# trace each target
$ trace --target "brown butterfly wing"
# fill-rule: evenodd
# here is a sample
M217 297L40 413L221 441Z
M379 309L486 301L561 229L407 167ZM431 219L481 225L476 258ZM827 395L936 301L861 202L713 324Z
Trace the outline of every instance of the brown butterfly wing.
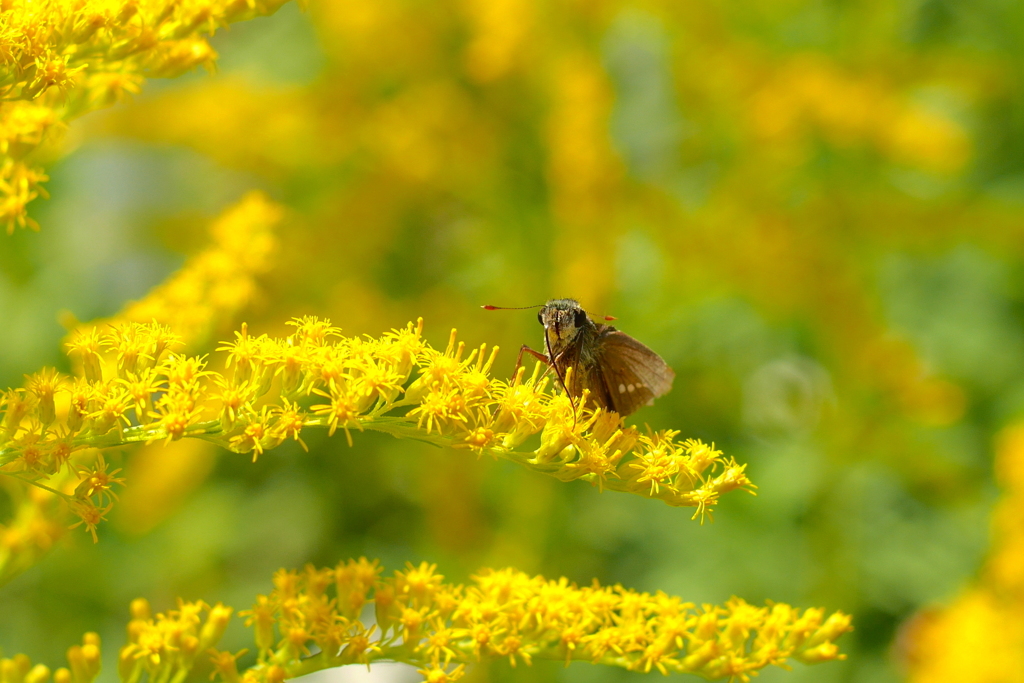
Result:
M641 407L652 403L654 399L663 395L671 389L675 374L659 355L632 337L611 327L604 327L598 334L597 373L604 385L603 392L609 407L623 416L631 414ZM598 393L591 387L593 393Z
M601 371L600 364L591 360L587 362L580 362L583 354L583 344L580 343L571 348L566 357L560 357L553 366L556 371L563 380L567 377L567 369L572 366L572 372L568 374L567 391L575 401L581 397L585 389L589 389L590 393L588 402L604 408L614 410L608 390Z
M589 396L588 403L601 407L607 410L615 410L611 395L608 390L608 385L600 363L592 363L588 366L582 366L578 364L574 366L573 373L569 388L570 394L574 399L578 399L583 393L584 389L589 389Z

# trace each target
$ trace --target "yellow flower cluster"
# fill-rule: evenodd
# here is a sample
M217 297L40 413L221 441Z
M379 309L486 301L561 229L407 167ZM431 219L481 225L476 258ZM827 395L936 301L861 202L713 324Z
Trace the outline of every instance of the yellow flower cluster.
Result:
M679 506L696 507L695 517L709 511L722 493L753 487L740 464L697 440L678 441L674 430L641 434L614 413L576 409L567 397L552 392L539 364L527 379L523 367L509 383L489 375L497 351L482 346L468 354L453 332L445 352L435 350L422 339L422 321L373 339L346 338L327 321L309 317L292 321L295 332L285 338L252 337L244 325L233 343L223 344L227 370L221 373L206 369L207 359L174 353L181 339L160 323L124 323L79 331L68 344L70 354L81 363L81 376L69 380L48 368L29 378L26 388L8 390L0 400L0 472L61 495L91 534L114 503L113 485L122 483L99 456L86 465L68 464L81 451L195 436L256 458L263 452L299 435L308 426L344 431L351 445L353 431L367 429L502 457L564 481L580 479L607 489L631 492ZM70 483L53 485L73 471Z
M130 606L131 620L128 626L128 642L119 652L118 671L121 682L136 683L147 673L149 681L183 680L199 660L206 660L225 632L233 612L232 608L218 604L212 607L201 601L193 602L179 601L177 609L153 617L149 603L144 599L135 599Z
M131 303L113 319L78 325L73 334L85 338L124 323L155 321L165 324L189 347L202 343L214 328L222 325L250 300L256 287L255 276L267 269L270 254L277 244L273 231L283 211L260 193L251 193L213 222L211 229L213 244L189 260L182 269L140 301ZM25 489L24 482L10 477L0 477L0 485L6 488L13 506L8 524L0 524L0 585L34 564L54 543L63 532L67 508L51 491L39 488ZM31 476L51 489L73 491L79 482L77 468L44 468L37 461ZM71 399L62 392L69 387L49 370L29 379L29 402L35 395L33 391L41 392L44 405L49 406L49 393ZM60 430L47 430L29 437L37 449L60 448L53 465L59 465L66 459L63 453L72 446L60 438ZM103 360L110 366L99 369L99 375L117 376L116 357ZM75 503L72 507L92 515L91 507ZM29 446L29 462L39 458ZM11 467L0 470L9 474Z
M722 606L696 605L662 593L641 593L618 586L577 586L565 579L549 580L510 569L481 571L468 586L447 584L431 564L409 565L392 578L376 579L382 568L364 558L321 570L310 566L303 572L278 572L272 594L259 597L253 609L242 613L254 628L260 662L239 677L247 683L276 681L346 664L393 660L421 666L425 680L434 683L459 679L464 665L489 659L508 659L512 666L537 659L578 660L643 672L690 672L712 679L748 680L751 674L768 665L784 665L789 658L809 664L841 658L834 640L851 629L849 616L837 612L826 619L822 609L799 610L780 603L757 608L735 597ZM369 627L360 619L365 604L374 604L376 623ZM239 681L236 669L219 669L227 683Z
M184 267L140 300L129 304L111 320L90 321L89 326L98 327L125 322L158 322L169 327L188 348L205 341L214 326L224 323L251 301L256 289L255 276L268 271L277 242L274 232L282 217L283 209L260 192L251 192L219 216L210 227L212 244L188 260Z
M175 77L202 65L210 66L217 56L201 34L212 34L217 27L276 11L287 0L11 0L0 7L0 94L0 221L11 233L16 225L38 227L25 215L26 204L44 192L39 185L48 178L34 162L33 153L50 138L54 142L62 124L84 113L107 106L139 90L145 77Z
M978 584L969 588L948 608L924 611L909 622L904 640L909 647L907 654L911 683L972 683L1021 681L1024 670L1024 426L1018 425L1006 430L1001 437L996 456L996 473L1006 493L993 514L993 549Z
M461 4L472 36L464 54L465 72L478 83L488 83L503 77L513 70L522 58L523 48L527 44L534 17L535 9L528 0L472 0Z
M118 672L121 683L183 680L200 670L229 683L277 683L316 671L352 664L397 661L417 665L426 683L446 683L461 678L467 664L507 658L512 666L538 659L587 662L642 672L690 672L712 679L747 680L766 665L787 666L788 659L811 664L844 658L834 641L851 629L849 616L839 612L826 617L822 609L801 610L777 602L758 608L734 597L723 606L695 605L661 592L653 594L595 583L581 588L564 578L549 580L510 569L481 571L468 586L445 583L433 564L410 565L386 579L378 562L363 558L320 569L309 565L302 572L281 570L274 575L274 591L258 597L252 609L240 613L254 632L257 659L240 671L238 662L249 650L232 653L215 649L232 619L232 607L179 600L177 608L154 616L146 599L132 601L127 643L119 652ZM92 632L68 651L69 668L56 671L53 683L92 683L99 671L99 638ZM50 671L21 655L0 661L4 683L49 683ZM372 605L376 623L365 624Z
M74 645L67 650L68 667L59 668L53 672L46 665L40 664L33 665L29 657L22 653L10 658L0 659L0 678L5 683L49 683L52 679L53 683L93 683L100 671L100 639L98 634L92 632L84 634L82 645Z
M545 133L549 157L546 173L551 195L551 211L560 228L554 248L564 266L559 269L560 285L578 293L581 299L599 301L608 298L610 281L601 275L614 267L612 256L616 251L611 232L602 228L621 205L624 167L609 133L615 94L611 81L598 56L576 48L556 58L552 66L551 105Z

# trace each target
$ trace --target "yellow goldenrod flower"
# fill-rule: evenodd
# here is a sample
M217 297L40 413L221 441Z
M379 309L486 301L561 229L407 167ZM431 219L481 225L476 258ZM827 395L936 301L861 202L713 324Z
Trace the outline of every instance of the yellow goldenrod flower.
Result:
M529 665L533 659L580 660L638 671L691 672L710 679L729 678L744 680L767 665L784 665L790 659L810 663L841 658L833 642L850 628L849 617L838 612L825 620L823 610L799 610L780 603L758 608L734 598L723 606L697 606L661 593L651 594L595 584L581 588L564 579L550 581L514 570L483 570L469 586L446 584L433 564L407 565L406 569L373 585L353 580L354 576L375 576L380 567L364 558L329 568L279 574L272 594L260 597L247 615L249 624L256 625L260 662L242 676L252 682L271 680L271 667L280 667L291 677L356 661L396 660L418 665L425 681L456 680L466 665L486 659L507 658L513 666L519 660ZM341 612L337 601L355 586L364 600L374 600L380 636L371 640L364 623ZM314 644L321 650L310 658L299 655ZM338 599L324 596L335 585ZM346 577L332 585L331 577Z
M109 504L102 508L92 500L86 499L81 499L76 497L69 501L69 507L71 512L78 517L79 521L72 524L70 528L75 528L81 525L91 536L94 543L99 541L96 531L99 524L104 521L106 516L112 508L113 504Z
M345 338L327 321L311 317L291 321L295 331L284 339L250 335L245 324L234 342L220 346L227 355L225 373L207 370L205 358L177 354L178 338L159 323L128 322L80 330L68 343L68 350L83 360L82 376L69 383L47 369L30 379L28 390L9 390L4 396L3 430L0 434L0 475L15 476L61 496L91 535L117 499L113 486L121 484L94 449L195 437L256 457L290 439L301 442L301 431L312 426L344 431L351 445L353 431L372 430L502 457L563 481L582 480L606 490L624 491L696 509L695 517L708 513L723 492L753 489L741 465L699 440L678 440L675 430L641 434L614 413L585 409L577 415L567 397L552 392L539 364L528 378L523 367L508 383L489 375L497 350L482 346L468 353L453 331L445 351L435 350L422 339L422 321L373 339ZM75 457L92 462L67 470L63 465Z
M836 612L826 619L822 609L800 610L781 603L758 608L734 597L723 606L697 605L660 592L652 594L595 583L581 588L565 579L549 580L510 569L483 569L468 586L448 584L432 564L420 563L381 580L379 562L360 558L329 568L306 567L302 572L281 570L274 575L272 593L257 596L254 608L239 613L253 629L258 658L240 673L238 661L248 650L232 653L216 649L232 618L232 607L179 600L177 608L154 616L146 599L132 601L127 643L120 649L118 671L121 683L135 683L147 674L150 680L185 680L197 665L212 666L211 678L231 683L273 683L346 664L397 661L417 665L426 682L456 681L476 662L498 658L530 665L534 659L577 660L642 672L690 672L712 679L747 680L767 665L786 666L790 659L810 664L843 658L834 642L851 628L849 616ZM69 671L53 678L71 683L92 683L100 669L99 637L91 633L68 651ZM5 683L45 683L50 673L21 655L2 661ZM377 624L367 626L359 618L361 604L375 602Z
M69 338L68 349L82 376L67 379L49 367L27 378L25 387L0 394L0 446L19 450L19 459L2 467L0 480L21 492L11 497L16 506L9 526L0 526L0 584L33 565L61 534L69 510L80 519L76 523L92 535L116 498L121 479L106 474L105 463L82 445L89 435L119 434L124 426L158 426L164 440L180 439L202 409L204 398L195 396L196 380L206 377L203 359L169 354L202 342L213 328L223 325L248 301L255 288L255 277L266 269L275 244L273 231L283 212L260 193L250 193L211 224L213 244L187 261L184 267L138 302L131 303L113 319L78 325ZM175 499L168 482L177 481L179 486L197 484L197 478L181 470L187 465L202 473L207 459L191 457L151 457L150 471L163 464L165 477L150 473L149 483L159 479L160 495L139 494L147 500L148 514L132 516L135 521L153 519L153 501ZM299 441L305 413L297 404L282 399L274 425L259 447L292 438ZM222 424L231 429L234 411L256 399L251 391L227 383L222 396ZM296 357L281 368L285 378L298 376ZM36 484L35 495L24 495L25 479ZM138 326L124 323L155 321L164 326ZM313 335L331 334L329 330L314 330ZM40 422L31 428L20 429L27 422ZM209 379L224 382L220 374Z
M128 626L128 643L121 648L119 659L119 674L122 681L137 681L145 673L149 675L149 680L169 680L173 674L183 679L200 658L213 662L216 670L229 680L232 667L225 656L213 649L225 632L233 609L219 604L211 607L202 602L188 602L179 600L177 609L152 616L147 601L140 599L133 602L131 611L133 618Z
M112 489L113 485L123 485L124 480L114 476L121 470L119 469L109 473L102 453L98 455L96 464L91 467L84 467L80 469L79 474L80 483L76 489L76 496L83 498L96 498L100 503L117 500L117 496Z
M39 185L48 178L33 160L33 152L49 139L56 142L65 123L92 110L105 107L139 91L145 77L175 77L200 66L211 66L217 56L203 36L212 34L219 26L275 12L286 0L30 0L13 0L3 6L3 27L0 31L0 52L4 67L0 83L0 223L11 233L16 226L38 228L26 215L26 204L45 192Z
M27 391L35 396L38 406L38 418L47 426L55 420L55 412L54 395L63 381L59 374L53 368L45 368L37 374L27 378L26 387Z
M218 676L227 683L238 683L241 679L238 670L237 662L238 658L246 654L249 650L243 649L233 654L229 652L221 652L212 648L209 650L210 656L210 660L213 667L213 671L210 675L210 680L214 680Z
M92 683L100 672L100 639L98 634L91 632L85 634L81 645L75 645L69 648L66 654L69 666L55 671L52 675L53 683ZM0 675L5 683L48 683L51 679L51 670L43 664L33 664L25 654L18 654L10 658L0 658Z

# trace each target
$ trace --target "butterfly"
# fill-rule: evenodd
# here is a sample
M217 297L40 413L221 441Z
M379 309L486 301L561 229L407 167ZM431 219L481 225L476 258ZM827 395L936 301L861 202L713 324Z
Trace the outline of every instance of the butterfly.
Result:
M538 320L545 329L545 353L538 352L526 345L521 348L517 364L517 369L525 352L532 355L553 369L561 386L573 400L578 401L588 389L588 403L627 416L643 406L652 404L654 399L667 393L671 389L675 374L659 355L640 342L610 325L594 322L575 299L554 299L539 307ZM489 311L500 307L484 306Z

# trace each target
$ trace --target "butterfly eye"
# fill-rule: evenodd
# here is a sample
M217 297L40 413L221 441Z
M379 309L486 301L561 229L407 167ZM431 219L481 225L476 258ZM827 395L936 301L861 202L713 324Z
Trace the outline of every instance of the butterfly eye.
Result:
M539 323L543 325L543 311L538 311L537 318Z
M578 309L575 313L574 323L577 328L580 328L586 325L588 319L586 314L584 310Z

